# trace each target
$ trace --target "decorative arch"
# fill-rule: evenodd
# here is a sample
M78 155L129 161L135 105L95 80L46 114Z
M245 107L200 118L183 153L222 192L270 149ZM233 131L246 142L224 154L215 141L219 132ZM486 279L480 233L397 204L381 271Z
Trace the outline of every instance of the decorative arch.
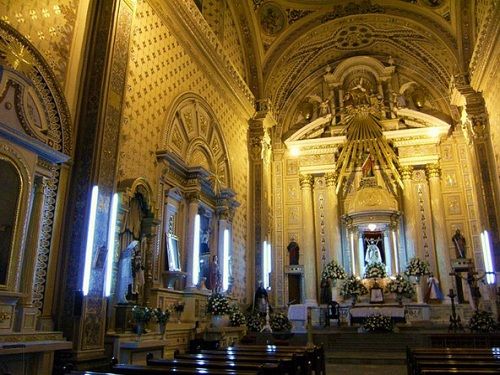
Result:
M226 143L218 121L213 111L205 100L197 94L187 93L180 96L175 100L167 117L164 135L163 149L173 153L186 163L188 167L202 167L215 176L221 186L232 187L232 179Z
M0 102L11 95L12 103L16 116L11 118L13 122L17 121L28 135L42 142L57 151L70 155L72 150L71 121L68 107L61 89L49 65L33 45L15 29L3 21L0 21L0 64L3 68L3 73L0 77Z
M30 192L32 191L33 181L31 177L31 173L27 164L23 157L12 147L6 143L0 142L0 159L9 163L14 167L18 174L20 181L20 192L18 199L16 210L16 218L12 232L13 236L11 244L11 249L10 260L8 265L6 283L0 286L0 290L5 289L10 291L14 291L18 290L21 280L21 270L19 269L22 253L25 246L26 237L24 234L27 229L29 216L28 211L30 203Z

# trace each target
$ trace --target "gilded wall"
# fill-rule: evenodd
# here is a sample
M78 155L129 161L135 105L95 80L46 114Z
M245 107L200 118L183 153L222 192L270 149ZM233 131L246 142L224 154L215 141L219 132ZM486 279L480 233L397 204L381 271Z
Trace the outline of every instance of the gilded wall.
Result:
M0 12L2 20L7 22L27 38L37 49L41 53L52 69L61 86L64 86L75 24L78 4L78 0L48 0L44 1L30 0L6 0L0 2Z
M223 95L223 90L206 75L195 61L189 51L186 51L155 11L146 1L140 1L137 6L133 28L125 104L119 156L118 181L130 178L145 177L152 185L155 191L157 187L156 164L155 152L163 147L162 143L169 124L165 124L165 119L171 103L180 95L189 92L196 93L206 100L214 112L224 135L228 151L233 180L233 188L241 205L237 210L233 223L233 246L234 252L233 275L235 279L235 297L243 299L245 295L244 285L246 281L246 248L248 167L246 121L235 113L234 109L237 105L232 98Z

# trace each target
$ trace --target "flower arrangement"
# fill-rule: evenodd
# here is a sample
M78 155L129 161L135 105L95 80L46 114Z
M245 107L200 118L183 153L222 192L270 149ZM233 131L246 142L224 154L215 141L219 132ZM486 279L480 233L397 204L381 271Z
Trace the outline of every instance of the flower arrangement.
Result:
M292 326L287 316L283 313L275 313L270 316L270 322L271 328L273 332L287 332L291 330Z
M491 312L486 311L482 310L476 310L473 314L470 320L468 325L471 331L483 332L484 333L490 332L495 330L496 324Z
M227 297L219 293L214 293L209 296L207 306L207 312L213 315L224 315L232 313Z
M181 314L184 310L185 306L185 303L183 302L177 301L172 305L172 309L178 314Z
M147 323L151 320L152 316L153 315L152 310L147 307L144 307L135 305L132 309L132 316L134 321L138 323Z
M401 297L412 298L415 293L413 285L407 278L400 274L397 274L395 278L390 281L387 285L387 291L391 293L395 293L397 295Z
M364 320L363 327L366 331L373 332L381 332L379 331L389 332L393 330L393 323L391 318L387 316L379 315L371 315Z
M256 313L254 313L246 315L246 324L249 331L254 332L260 332L262 329L264 325L264 321L262 317L260 317L260 315Z
M345 297L353 297L357 298L360 295L364 295L368 293L368 291L364 285L362 284L360 279L353 275L350 275L344 282L341 287L340 294Z
M385 264L378 262L374 262L367 265L367 266L365 270L364 278L385 278L387 275L386 268Z
M411 259L407 265L405 273L409 276L414 276L419 277L424 275L428 275L430 274L429 263L426 261L420 259L420 258L415 257Z
M335 280L344 279L348 276L347 275L343 267L338 264L335 260L332 260L332 261L326 264L323 270L321 278L324 279L328 279Z
M170 317L170 311L168 308L163 311L160 307L157 308L153 310L153 314L158 324L166 324L168 321Z
M237 311L233 311L230 315L230 325L233 327L237 327L242 326L246 324L246 319L244 314L238 310Z

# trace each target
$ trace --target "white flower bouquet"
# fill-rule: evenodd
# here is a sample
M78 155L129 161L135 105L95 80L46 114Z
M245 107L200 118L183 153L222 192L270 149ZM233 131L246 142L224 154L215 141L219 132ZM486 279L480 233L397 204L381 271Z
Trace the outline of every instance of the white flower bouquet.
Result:
M232 310L229 304L228 298L219 293L215 293L210 295L208 299L207 308L207 312L213 315L224 315L231 314Z
M419 277L424 275L428 275L430 274L429 263L417 257L415 257L411 259L407 265L405 273L409 276L415 276Z
M246 316L246 323L247 327L250 332L260 332L262 329L265 323L263 318L258 315L260 314L249 314L247 315Z
M322 272L322 274L321 278L324 279L339 280L344 279L348 276L347 275L343 267L340 265L334 260L332 260L332 261L326 264Z
M395 293L397 295L401 297L412 298L415 293L414 287L412 283L407 278L400 274L397 274L395 278L390 281L387 285L387 291L391 293Z
M364 295L368 293L368 291L364 285L362 284L360 279L353 275L350 275L344 282L341 287L340 294L345 297L353 297L357 298L360 295Z
M473 331L485 333L490 332L495 330L496 323L491 313L487 311L481 310L476 310L473 314L469 322L469 328Z
M385 278L387 275L386 268L385 264L378 262L374 262L366 266L364 277L365 278Z
M291 330L292 326L287 316L283 313L275 313L270 316L270 322L271 328L273 332L288 332Z
M246 320L245 316L242 312L238 310L234 310L230 315L230 325L233 327L237 327L242 326L246 324Z
M389 332L393 330L393 323L391 317L386 316L382 315L373 315L368 317L364 320L363 327L366 331L373 332Z

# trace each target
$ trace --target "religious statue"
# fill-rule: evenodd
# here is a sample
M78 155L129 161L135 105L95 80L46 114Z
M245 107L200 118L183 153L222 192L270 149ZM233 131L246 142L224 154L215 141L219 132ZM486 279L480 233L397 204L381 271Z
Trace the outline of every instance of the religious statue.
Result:
M266 314L269 303L268 300L268 294L266 290L262 281L259 281L259 285L255 293L254 302L254 310L256 310L261 314ZM271 312L271 308L269 305L269 309Z
M136 245L132 262L132 271L133 281L132 290L132 294L136 295L140 295L140 294L145 283L144 268L142 257L142 249L137 245ZM145 243L145 239L143 242Z
M452 238L453 243L455 247L457 258L465 258L466 256L466 241L463 235L461 234L460 229L457 229L453 237Z
M125 248L125 250L121 252L119 260L117 283L116 294L117 299L118 303L123 303L125 304L131 302L132 296L132 286L134 282L132 274L132 260L134 256L134 250L140 241L134 240Z
M299 249L300 251L299 245L295 241L291 241L287 247L287 249L289 253L289 264L292 265L298 265L299 263Z
M428 303L432 300L438 300L440 301L444 299L443 293L440 289L439 285L439 281L434 277L432 273L431 273L428 278L427 283L427 291L426 291L424 300L427 304Z
M215 293L219 292L221 285L221 276L220 269L218 263L218 257L217 255L213 255L212 259L209 266L209 288Z
M320 104L319 111L319 115L321 116L325 116L330 113L329 99L324 99Z
M367 250L365 258L365 262L368 264L376 263L374 262L382 263L382 259L381 255L380 250L377 245L377 243L381 240L379 239L375 242L376 241L372 238L368 240L366 240L368 243Z

